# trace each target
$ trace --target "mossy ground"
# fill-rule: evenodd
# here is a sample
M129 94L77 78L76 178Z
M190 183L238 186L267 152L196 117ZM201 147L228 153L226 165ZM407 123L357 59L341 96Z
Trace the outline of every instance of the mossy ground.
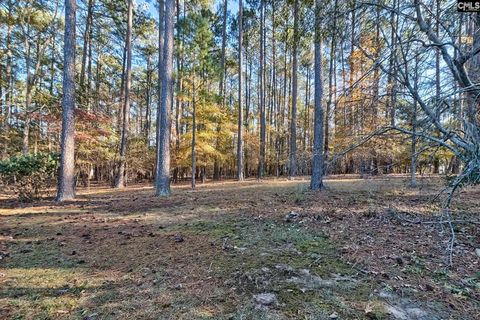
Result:
M431 215L436 209L429 201L438 189L437 182L425 182L422 189L410 190L401 178L386 180L339 179L327 181L327 190L320 193L309 193L306 181L276 181L206 184L193 191L185 187L175 187L173 197L166 199L155 198L151 189L144 186L131 187L123 191L114 191L102 188L81 191L77 201L58 206L46 198L26 207L4 199L0 215L0 319L325 319L335 312L341 319L388 318L377 292L383 289L409 295L417 301L436 304L439 314L451 313L466 320L475 315L478 306L479 280L474 264L479 262L467 250L456 252L457 268L448 271L442 263L442 240L438 229L414 225L402 225L389 218L387 211L393 208L403 214ZM467 224L459 235L459 246L478 246L478 229ZM252 296L262 292L275 293L279 303L267 308L258 308ZM469 190L458 210L467 214L476 207L476 190ZM298 215L286 221L285 216L293 211Z

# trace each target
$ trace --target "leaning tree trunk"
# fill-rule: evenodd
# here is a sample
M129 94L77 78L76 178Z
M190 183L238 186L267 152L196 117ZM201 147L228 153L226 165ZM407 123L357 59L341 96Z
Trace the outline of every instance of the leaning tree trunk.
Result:
M126 43L127 55L126 78L124 92L125 92L124 97L123 112L121 141L120 148L120 156L115 185L116 188L125 188L126 164L126 158L128 138L129 125L130 103L131 74L132 56L132 31L133 9L133 0L129 0L128 5L128 19Z
M321 0L316 0L315 5L315 64L315 85L314 102L315 106L314 115L314 128L313 157L311 182L310 186L312 190L320 190L323 186L323 171L324 167L323 150L323 143L324 139L323 132L323 125L324 119L322 103L323 90L322 85L322 43L320 33L320 14Z
M161 93L159 118L160 122L156 124L159 128L157 138L157 153L156 176L156 196L168 196L171 194L170 187L170 149L169 145L170 133L170 107L172 103L173 93L173 69L174 25L174 16L175 12L174 0L167 0L165 8L165 28L164 37L163 58L161 80Z
M62 123L60 168L58 180L58 187L56 201L60 202L74 199L75 195L74 188L74 120L75 98L75 61L76 7L76 0L65 0L65 23L64 46L64 67L63 76Z

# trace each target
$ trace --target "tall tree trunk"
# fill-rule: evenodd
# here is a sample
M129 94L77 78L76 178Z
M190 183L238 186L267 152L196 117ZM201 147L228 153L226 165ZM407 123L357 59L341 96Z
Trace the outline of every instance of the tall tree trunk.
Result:
M176 61L176 72L177 76L176 83L176 91L177 93L175 101L175 154L178 155L180 151L180 113L182 103L180 94L183 89L183 72L182 74L183 66L183 57L184 43L183 36L181 33L182 29L177 26L177 38L181 39L180 45L177 50ZM175 162L175 166L173 174L173 181L176 182L178 181L178 174L180 169L177 162ZM176 18L179 22L181 13L180 6L180 1L176 0Z
M52 35L51 58L50 64L50 75L49 92L52 97L54 93L55 68L55 62L56 40L56 34L55 31Z
M438 47L435 53L435 96L436 110L441 110L441 85L440 80L441 82L440 71L440 51ZM436 20L435 25L435 32L438 38L440 34L440 19L439 21L440 15L440 0L436 0L436 7L435 16ZM439 157L436 155L434 155L433 162L434 160L433 173L437 174L439 173L440 161Z
M86 23L85 25L84 40L82 53L82 57L80 77L80 82L81 98L87 98L87 94L85 91L85 78L87 58L89 43L91 43L91 32L93 16L93 4L94 0L88 0L87 11Z
M252 76L252 59L248 49L249 48L248 37L247 40L244 47L245 47L245 103L244 124L245 129L244 133L249 133L250 118L251 96L252 88L251 90ZM249 158L248 153L249 155L249 148L248 141L243 140L244 154L244 178L248 178L250 175L250 171L251 169L248 162Z
M41 70L41 53L43 45L40 44L40 39L37 39L36 48L36 62L35 67L33 73L30 72L31 66L31 58L30 45L28 39L26 39L25 43L28 49L27 50L26 66L27 72L26 90L25 109L25 116L23 136L22 150L22 154L26 155L29 151L29 141L31 122L31 113L34 112L30 109L32 102L33 91L38 79L39 73ZM27 31L27 37L30 37L30 33Z
M150 54L148 54L147 61L147 71L146 82L147 80L146 87L146 102L145 121L144 128L142 128L144 132L145 140L147 148L149 144L149 139L151 123L151 80L152 76L151 63L151 58Z
M297 170L297 159L296 154L297 150L296 143L296 136L297 126L296 122L297 118L297 96L298 86L297 81L298 64L297 49L299 37L298 26L299 25L298 18L299 4L299 0L295 0L294 5L294 31L292 53L292 108L291 112L290 135L290 144L289 167L289 177L290 179L296 176Z
M122 127L121 140L119 156L120 156L115 184L116 188L125 188L126 170L126 160L129 126L130 102L131 75L132 57L132 32L133 10L133 0L129 0L128 5L126 47L127 51L126 72L126 81L125 81L123 110Z
M265 71L264 60L265 51L264 53L265 35L265 29L264 25L265 23L265 19L264 15L265 7L264 0L261 0L260 27L260 80L260 144L260 155L258 173L258 178L261 179L263 178L265 169L265 154L266 132L265 102Z
M3 92L4 88L4 84L5 80L3 79L4 77L4 72L3 70L4 66L2 65L0 65L0 116L2 116L4 112L3 111L4 105L6 105L6 101L4 101L4 94ZM0 128L2 128L2 123L0 123ZM2 119L3 121L3 116Z
M282 128L286 126L286 122L285 112L286 114L288 107L289 109L289 103L287 99L287 92L288 70L288 65L287 58L288 46L287 42L288 40L286 36L285 38L284 59L283 64L284 68L283 77L283 84L282 88L283 90L282 95L282 99L283 105L282 103L281 118L281 124ZM282 137L282 141L284 139L283 135Z
M418 99L414 98L414 102L412 115L411 122L412 129L411 140L411 166L410 171L411 175L410 184L411 187L417 187L416 171L417 163L417 156L416 145L417 137L416 139L417 119L417 111L418 105L417 100ZM415 61L414 82L414 90L417 91L418 89L418 56Z
M29 150L30 121L30 112L32 85L32 75L30 74L31 62L31 48L29 40L30 36L30 28L28 25L27 30L28 30L25 36L25 40L26 60L25 62L27 78L26 81L25 107L25 116L23 133L22 144L22 154L24 155L28 154Z
M323 143L324 139L323 134L323 114L322 99L323 95L322 78L322 45L320 25L321 13L320 15L321 0L316 0L315 3L315 88L314 101L315 105L314 118L314 137L313 152L312 173L310 186L312 190L320 190L323 186L323 173L324 169L323 148Z
M165 21L165 4L164 0L158 0L159 15L158 36L158 69L157 67L158 75L158 83L157 87L158 95L158 99L156 117L156 133L155 137L156 145L156 151L155 174L155 180L157 175L157 166L159 162L159 158L160 156L159 152L160 150L159 146L160 128L160 120L162 101L161 103L162 87L162 79L164 67L163 64L163 56ZM156 181L155 184L156 187Z
M125 84L126 69L127 47L127 43L125 42L123 50L122 61L122 72L121 76L120 93L120 99L118 108L117 125L119 132L121 129L123 118L123 113L124 99L125 99L124 95L125 91L124 92Z
M91 111L91 96L90 89L91 91L92 73L92 45L93 31L93 27L91 26L89 31L88 52L87 72L86 83L86 92L87 98L86 102L87 106L87 111Z
M96 70L95 89L95 106L97 111L100 111L100 93L101 85L100 74L102 65L101 60L102 62L102 57L99 49L97 47L97 55Z
M304 154L305 154L308 148L308 142L309 120L309 115L310 111L309 108L309 104L310 70L310 65L307 64L305 67L306 69L305 90L304 99L305 97L304 108L303 127L302 134L303 132L302 141L302 150ZM304 173L303 172L305 168L302 168L302 174Z
M237 180L241 182L244 178L243 149L243 100L242 98L243 94L242 89L243 85L242 66L243 54L242 52L243 48L242 44L243 40L243 7L242 0L239 0L239 7L238 26L239 30L238 37L238 98L238 122L237 145Z
M226 35L227 27L227 9L228 5L227 0L224 0L223 7L223 15L222 20L223 18L222 29L222 37L221 60L220 67L221 71L219 85L219 95L222 100L221 106L223 110L226 105L226 93L225 95L226 85L225 77L226 75L225 60L227 33ZM213 180L219 180L220 176L220 172L219 161L218 157L215 157L214 161L214 165ZM216 145L217 151L219 147L219 138L218 136L221 130L221 123L219 123L217 127L217 132Z
M272 9L272 59L273 63L272 70L273 94L273 100L275 113L274 117L275 125L275 133L274 144L275 156L274 173L277 178L280 173L279 163L280 153L280 120L281 118L279 114L281 109L280 104L280 93L277 89L277 75L276 52L276 25L275 12L276 8L275 5L275 1L272 1L271 7Z
M224 108L226 104L226 99L225 88L226 80L225 82L226 72L225 62L226 56L227 33L227 15L228 1L224 0L223 7L222 37L221 60L220 66L221 70L219 85L219 94L222 99L222 108Z
M74 186L75 167L74 146L74 120L75 98L75 47L76 25L76 0L65 0L65 23L64 46L64 66L63 77L62 122L60 167L58 181L58 187L56 201L60 202L74 199L75 195Z
M174 23L175 9L174 0L166 0L165 5L165 22L164 41L162 71L161 83L160 121L157 125L159 128L159 133L157 137L157 156L156 179L156 196L169 196L171 192L170 187L170 149L169 145L170 135L170 109L173 99L173 60L174 38Z
M195 75L195 71L193 71L192 88L192 130L191 153L191 173L192 171L191 185L192 189L195 189L196 185L196 157L195 153L196 139L196 98Z
M396 104L396 100L397 96L396 89L396 81L394 78L395 68L396 70L395 61L397 53L397 40L396 36L398 20L397 15L394 11L397 7L398 0L393 0L393 9L391 12L390 22L391 26L391 34L390 38L391 46L391 52L389 64L389 68L388 77L387 81L389 90L389 99L387 111L389 112L391 126L395 126Z
M5 102L5 109L4 118L2 126L3 134L5 135L5 139L0 158L2 159L7 157L8 153L8 138L10 126L9 121L12 106L13 94L12 67L12 60L11 39L12 27L9 22L7 26L6 43L6 62L5 79L6 83ZM13 8L11 0L8 0L8 19L10 20L12 17L12 10Z
M387 121L389 121L391 126L395 126L396 117L397 99L397 82L394 76L396 72L397 47L397 38L398 16L395 12L398 6L399 0L392 0L392 4L393 10L391 11L390 20L391 33L390 38L391 53L390 54L388 74L387 79L387 88L388 92L386 114ZM393 172L393 158L390 156L388 160L388 164L385 170L387 174Z
M477 90L466 90L466 107L464 111L467 121L465 124L465 131L471 131L472 127L479 127L479 121L480 95ZM480 42L480 12L475 12L467 21L467 26L465 32L468 36L472 37L473 43L475 44ZM480 83L480 54L477 54L471 58L467 65L467 71L472 83Z
M325 124L325 140L324 145L325 157L327 161L329 154L330 125L329 125L331 114L333 99L334 92L336 91L336 87L333 83L334 75L336 73L335 64L336 41L337 33L337 18L336 14L333 18L333 26L331 38L330 49L329 67L328 90L328 99L326 107ZM338 8L338 0L334 0L334 12L337 12Z
M356 0L353 0L352 5L352 12L351 10L352 17L350 35L351 39L350 40L350 59L349 82L349 92L350 98L348 111L349 115L349 120L350 134L355 136L358 132L356 130L356 125L357 123L355 118L356 110L354 102L353 92L353 88L355 81L356 65L353 64L353 57L355 49L356 41L356 29L357 21Z

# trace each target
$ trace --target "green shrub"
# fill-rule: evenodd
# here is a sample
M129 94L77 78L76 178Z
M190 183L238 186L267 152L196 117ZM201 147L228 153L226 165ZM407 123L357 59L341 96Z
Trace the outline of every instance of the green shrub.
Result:
M0 184L14 192L21 201L29 201L39 196L41 192L52 185L55 180L59 156L57 154L45 153L34 154L15 156L0 162Z

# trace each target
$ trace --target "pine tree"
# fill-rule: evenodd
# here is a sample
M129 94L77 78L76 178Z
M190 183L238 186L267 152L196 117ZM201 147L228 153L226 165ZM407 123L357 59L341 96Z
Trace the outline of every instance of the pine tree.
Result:
M62 123L60 168L58 182L58 187L56 201L61 202L74 199L75 195L74 189L75 165L75 150L74 133L75 123L74 119L75 101L75 52L76 22L76 0L65 0L65 21L64 44L64 67L63 78Z

